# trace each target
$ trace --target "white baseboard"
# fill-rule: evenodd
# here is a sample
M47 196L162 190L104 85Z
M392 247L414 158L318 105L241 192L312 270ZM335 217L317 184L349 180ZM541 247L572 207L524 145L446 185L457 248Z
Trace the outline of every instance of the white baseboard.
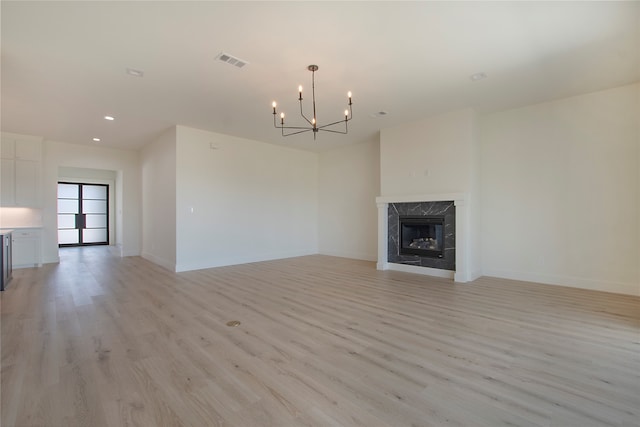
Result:
M176 266L175 264L160 257L158 257L149 253L143 252L141 255L141 257L148 260L153 263L161 266L173 272L177 271L176 270Z
M487 276L522 281L579 288L585 289L638 296L640 296L640 284L636 283L631 283L596 280L585 278L566 276L541 274L537 273L502 270L484 270L482 276Z
M426 267L404 264L393 263L389 262L387 265L387 270L399 271L417 274L439 277L441 278L454 279L454 271L447 270L437 269Z
M306 251L286 252L258 255L246 257L233 257L216 259L193 263L184 263L176 264L175 271L180 272L196 270L219 267L259 262L303 256L318 254L317 250L308 250Z
M353 259L359 260L370 261L377 261L377 254L368 254L352 252L337 251L331 250L322 250L318 253L321 255L333 256L337 257Z
M47 264L58 263L60 262L60 260L59 256L54 256L56 257L49 257L43 258L43 264Z
M474 270L470 272L470 276L468 279L469 282L471 282L479 278L483 275L481 271L477 270Z
M28 264L12 265L12 269L14 270L30 268L35 268L42 267L42 263L31 263L33 264Z

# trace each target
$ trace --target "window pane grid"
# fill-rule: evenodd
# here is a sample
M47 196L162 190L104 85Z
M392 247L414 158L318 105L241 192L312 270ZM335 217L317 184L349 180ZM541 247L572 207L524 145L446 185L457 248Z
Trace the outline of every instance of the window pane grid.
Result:
M108 233L108 186L97 184L69 183L58 183L58 244L65 245L108 244Z
M58 217L58 229L75 229L75 215L73 214L59 214Z
M86 214L85 228L90 229L94 229L107 228L107 219L106 215L102 214Z
M78 230L73 229L75 230L58 230L58 238L59 244L78 244L79 242L79 235Z
M77 184L66 184L58 183L58 198L72 198L77 199L79 196L79 188Z

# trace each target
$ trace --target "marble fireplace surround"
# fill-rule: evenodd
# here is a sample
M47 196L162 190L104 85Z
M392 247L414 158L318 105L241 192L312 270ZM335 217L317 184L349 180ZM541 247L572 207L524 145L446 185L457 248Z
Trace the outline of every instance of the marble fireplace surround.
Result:
M375 198L378 208L378 253L377 270L393 270L434 276L452 279L456 282L466 282L470 280L469 245L469 215L467 203L469 196L465 193L448 193L442 194L401 195L397 196L383 196ZM412 265L393 263L388 261L388 208L390 203L434 202L453 201L455 208L455 226L456 230L455 237L455 260L456 270L452 271Z

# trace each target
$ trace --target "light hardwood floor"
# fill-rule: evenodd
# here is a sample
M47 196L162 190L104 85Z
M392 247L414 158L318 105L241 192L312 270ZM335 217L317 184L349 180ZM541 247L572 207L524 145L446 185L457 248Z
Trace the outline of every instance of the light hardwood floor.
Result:
M16 271L14 280L1 297L1 426L101 427L106 426L519 426L640 426L640 298L553 286L485 278L470 284L454 284L446 280L393 272L376 272L374 263L322 256L305 257L174 274L140 258L116 258L104 248L64 250L61 264ZM241 326L227 327L230 320L240 320Z

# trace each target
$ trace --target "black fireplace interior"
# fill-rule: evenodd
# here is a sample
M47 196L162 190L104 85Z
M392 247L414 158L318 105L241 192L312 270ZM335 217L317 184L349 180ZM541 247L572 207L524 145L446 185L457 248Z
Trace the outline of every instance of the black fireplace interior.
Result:
M400 254L417 255L425 257L442 258L444 247L444 235L443 231L444 221L444 216L399 216L400 234L400 245L399 250Z

